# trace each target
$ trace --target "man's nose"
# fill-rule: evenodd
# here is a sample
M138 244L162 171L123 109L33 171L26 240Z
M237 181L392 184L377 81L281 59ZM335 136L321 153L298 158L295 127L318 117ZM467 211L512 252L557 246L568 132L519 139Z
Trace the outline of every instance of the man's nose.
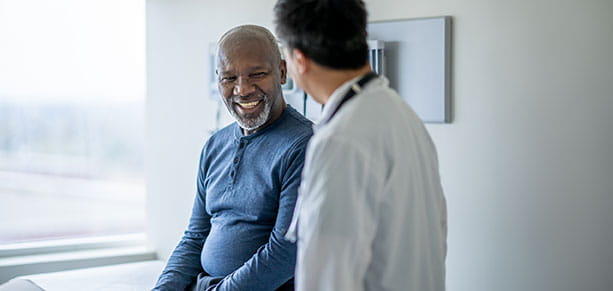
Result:
M255 85L254 87L248 79L249 78L239 77L235 86L234 87L234 95L242 96L246 96L254 92L255 90Z

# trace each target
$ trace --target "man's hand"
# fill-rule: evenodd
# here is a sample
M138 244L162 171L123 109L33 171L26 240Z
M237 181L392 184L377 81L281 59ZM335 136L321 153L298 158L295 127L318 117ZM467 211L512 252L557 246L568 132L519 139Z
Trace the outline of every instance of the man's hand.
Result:
M221 276L209 276L208 274L204 273L199 273L197 279L196 278L196 283L194 287L191 291L213 291L218 284L225 277Z

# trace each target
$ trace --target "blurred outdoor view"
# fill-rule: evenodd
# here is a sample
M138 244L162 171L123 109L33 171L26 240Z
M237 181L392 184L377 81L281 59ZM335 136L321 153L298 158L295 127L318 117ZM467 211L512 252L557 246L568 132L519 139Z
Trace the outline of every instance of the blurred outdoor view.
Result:
M144 0L0 0L0 244L28 241L143 232L145 227L144 150L145 34Z

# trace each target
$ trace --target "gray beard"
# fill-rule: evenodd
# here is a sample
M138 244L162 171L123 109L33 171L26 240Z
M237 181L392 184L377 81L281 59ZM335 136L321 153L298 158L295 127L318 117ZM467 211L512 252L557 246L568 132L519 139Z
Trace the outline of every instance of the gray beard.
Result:
M256 129L260 127L265 124L268 120L270 116L272 105L268 97L265 97L263 101L264 103L264 108L260 114L256 118L244 119L239 116L233 108L231 108L230 112L237 122L241 128L247 131L251 131Z

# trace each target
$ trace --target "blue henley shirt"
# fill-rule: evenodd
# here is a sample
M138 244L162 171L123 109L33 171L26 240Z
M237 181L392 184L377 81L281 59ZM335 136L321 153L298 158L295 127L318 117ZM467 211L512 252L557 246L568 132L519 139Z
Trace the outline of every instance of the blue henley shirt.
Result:
M206 143L201 154L197 182L197 191L188 227L178 245L173 252L154 290L183 290L202 271L212 276L225 276L215 290L275 290L293 278L296 258L296 246L284 238L292 217L304 162L305 149L312 132L312 123L294 109L288 105L280 117L265 128L250 135L243 136L241 129L236 122L215 133Z

